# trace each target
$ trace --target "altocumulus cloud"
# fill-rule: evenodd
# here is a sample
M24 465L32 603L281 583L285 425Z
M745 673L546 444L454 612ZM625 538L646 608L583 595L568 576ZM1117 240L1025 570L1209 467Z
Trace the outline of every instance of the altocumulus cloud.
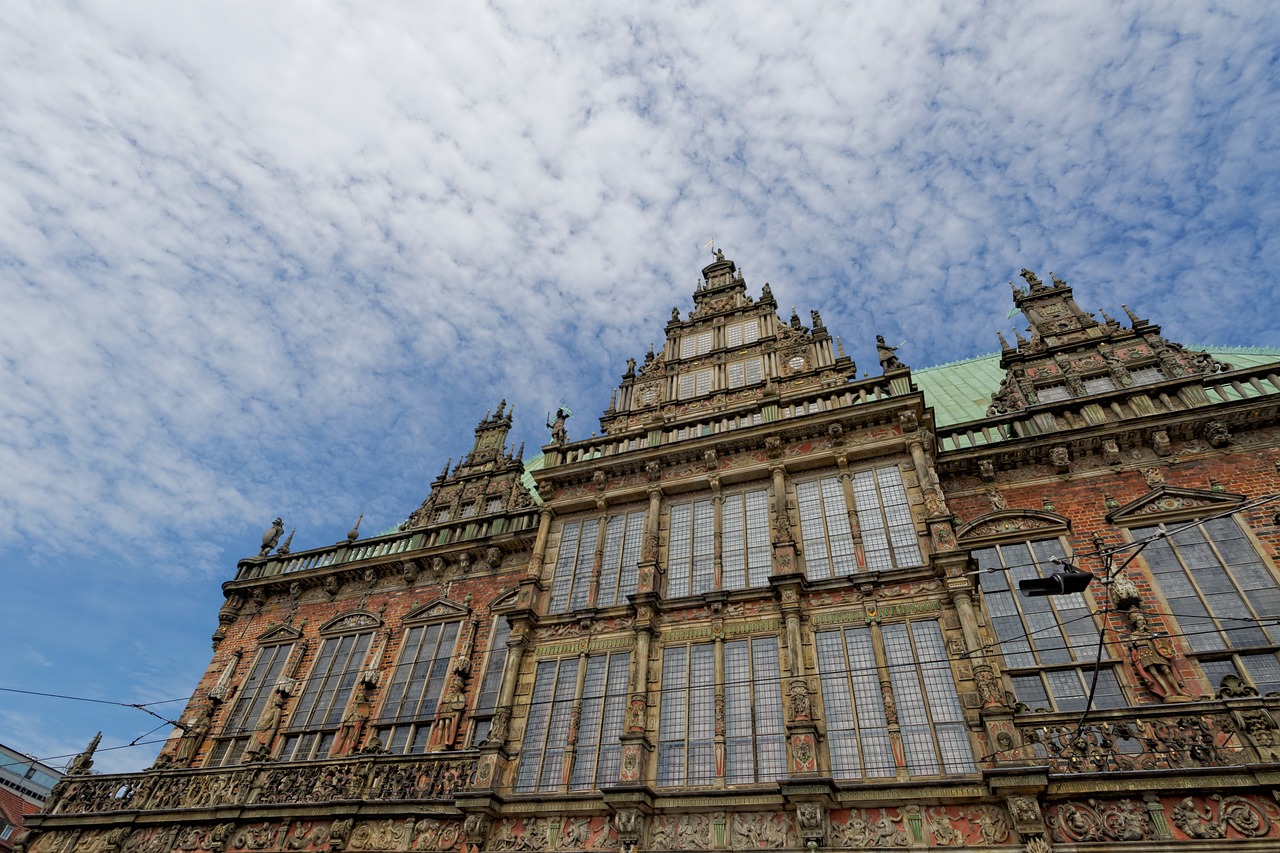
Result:
M1120 295L1184 342L1280 344L1270 312L1254 309L1275 292L1258 273L1277 262L1276 22L1265 6L1215 7L1073 2L988 5L973 15L946 4L649 4L633 11L574 11L561 4L76 3L12 8L0 37L0 300L0 360L6 399L0 410L0 528L10 572L49 579L25 584L21 627L68 676L111 648L120 664L96 669L87 687L134 702L184 693L208 654L183 618L211 619L220 580L274 514L285 514L303 547L335 541L360 511L370 533L403 519L448 457L467 449L470 426L503 396L517 406L517 440L541 443L540 415L567 395L585 435L628 356L641 356L674 303L686 310L705 239L715 236L757 288L768 279L785 309L817 307L857 360L874 366L873 335L910 340L903 357L916 366L989 352L1008 306L1006 280L1024 265L1071 280L1083 305L1117 311ZM53 609L75 621L93 610L101 633L94 643L51 637L39 621ZM93 724L41 709L50 727L38 743L79 745ZM0 664L0 682L49 681L48 669L30 658ZM0 738L35 737L34 716L19 708L0 721ZM135 592L147 601L103 607ZM117 743L139 733L120 723Z

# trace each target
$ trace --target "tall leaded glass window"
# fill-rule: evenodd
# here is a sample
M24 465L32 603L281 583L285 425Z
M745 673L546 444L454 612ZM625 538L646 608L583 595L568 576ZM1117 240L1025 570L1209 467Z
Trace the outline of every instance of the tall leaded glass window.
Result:
M279 757L286 761L328 757L373 637L372 631L327 638L323 641L296 708L290 716L284 746Z
M637 567L644 528L644 510L608 516L605 520L602 543L599 537L601 531L600 518L593 518L566 522L562 528L550 603L550 612L562 612L594 605L607 606L626 602L626 596L635 593L638 573ZM591 583L596 550L599 544L602 553L600 574L595 602L591 602Z
M842 484L837 477L828 477L817 481L797 483L796 490L807 577L811 579L821 579L853 573L857 569L854 543Z
M643 535L645 511L638 511L610 516L606 522L602 564L596 605L603 607L626 602L627 596L636 593L638 573L637 567Z
M617 781L623 720L630 663L629 652L542 661L538 663L522 745L515 787L516 792L557 791L567 782L571 790L593 789ZM575 742L569 743L575 706L579 707L580 721Z
M919 565L923 561L900 472L896 466L886 466L870 470L857 472L853 476L853 492L868 568L872 570Z
M769 528L767 492L763 489L726 496L722 505L722 586L726 589L738 589L767 585L771 569L771 549Z
M667 596L676 597L703 593L714 589L714 509L710 499L672 506L670 513Z
M1035 597L1018 594L1019 581L1049 576L1061 568L1050 559L1064 557L1065 551L1058 538L1029 542L1008 543L975 550L973 555L978 564L981 589L1017 700L1034 710L1080 711L1085 708L1098 652L1098 628L1091 605L1083 593ZM1103 646L1103 666L1099 671L1093 706L1101 708L1124 707L1126 703L1112 660Z
M221 740L214 746L208 762L210 766L239 763L248 744L248 736L264 710L276 685L284 673L286 664L294 648L293 642L262 647L242 687L223 728Z
M588 603L590 580L599 526L599 518L589 518L583 520L566 522L562 528L550 603L550 612L558 612L585 607Z
M667 647L663 654L663 687L659 733L658 784L664 786L701 785L714 781L718 773L715 749L715 709L717 692L723 692L725 714L724 779L729 785L774 780L785 774L785 743L777 640L773 636L723 642L723 680L716 680L715 645L710 643Z
M396 754L425 752L440 697L447 679L449 666L461 623L457 621L410 626L406 632L402 648L379 720L379 736L390 753Z
M775 636L724 642L724 685L726 728L725 781L730 784L772 781L785 775L786 753L777 640Z
M1280 664L1275 655L1280 642L1280 585L1233 517L1214 519L1179 530L1169 537L1152 541L1142 552L1157 587L1177 621L1182 640L1195 653L1208 678L1216 688L1222 677L1235 672L1263 693L1280 691ZM1158 527L1133 528L1133 538L1138 541L1158 534Z
M715 778L714 747L714 710L715 686L714 648L711 643L689 646L671 646L663 651L663 673L658 752L658 785L706 784Z
M475 721L471 738L472 745L479 745L487 739L492 726L492 716L496 710L507 653L507 643L510 637L510 622L503 616L498 616L494 623L484 677L480 685L473 715Z
M881 628L893 705L902 737L907 772L912 775L973 773L975 766L963 713L940 629L935 621L885 623ZM890 716L881 687L871 628L862 626L816 634L824 709L826 714L832 774L839 778L869 778L894 776L897 771L890 740Z

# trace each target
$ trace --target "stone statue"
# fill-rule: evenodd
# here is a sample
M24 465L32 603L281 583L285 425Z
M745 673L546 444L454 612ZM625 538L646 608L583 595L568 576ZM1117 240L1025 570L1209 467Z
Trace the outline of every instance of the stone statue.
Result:
M567 430L564 424L571 415L568 409L562 406L557 408L556 415L554 421L547 420L546 426L552 430L551 436L554 443L558 445L564 444L568 439Z
M877 352L882 371L886 371L894 369L903 369L906 367L896 356L897 347L889 346L885 341L883 335L877 335Z
M89 773L93 765L93 755L101 740L102 733L98 732L84 751L75 756L66 768L66 775L83 775Z
M1166 702L1185 700L1180 681L1172 665L1172 654L1158 644L1158 636L1149 629L1146 613L1134 608L1128 613L1132 629L1129 635L1130 656L1135 669L1146 685Z
M261 542L262 546L258 557L266 557L273 548L275 548L284 531L282 519L278 517L273 521L271 528L264 532Z
M357 686L350 706L341 723L332 752L333 755L346 755L355 753L361 736L367 723L371 716L371 705L368 686L363 680Z
M278 692L274 692L267 707L257 721L244 754L244 761L267 761L270 757L271 747L278 727L281 722L284 696Z
M721 262L725 261L725 257L722 250L719 248L714 248L713 252L716 262Z
M185 727L174 756L174 762L182 766L190 766L203 742L211 729L214 705L210 704L205 706L199 716L190 724Z

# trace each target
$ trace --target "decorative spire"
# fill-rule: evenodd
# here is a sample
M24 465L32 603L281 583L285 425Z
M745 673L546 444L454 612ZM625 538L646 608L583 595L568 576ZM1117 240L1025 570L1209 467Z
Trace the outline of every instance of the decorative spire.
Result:
M790 320L790 325L795 329L800 329L801 325L799 316L794 306L792 306L792 312Z
M289 556L291 544L296 528L290 530L290 532L284 543L278 548L277 553L278 556Z
M1012 348L1007 341L1001 332L997 329L997 334L1001 344L1002 351L1010 351Z
M439 476L440 479L444 479L448 477L450 469L452 465L452 458L450 457L446 463L443 470Z
M93 738L85 750L74 757L65 770L67 775L81 775L88 774L93 765L93 755L101 740L102 733L99 731Z
M1117 325L1116 321L1103 309L1099 309L1099 312L1105 320L1106 324L1111 325Z
M1122 308L1124 309L1132 324L1138 324L1142 322L1142 320L1134 314L1126 304L1122 304Z
M497 408L495 417L500 420L503 416L504 410L506 406L506 400L502 399L499 404Z
M359 527L363 517L362 512L352 529L348 532L347 536L348 542L353 542L358 538L359 532Z
M842 342L839 336L837 336L836 339L838 358L842 359L847 358Z
M1050 276L1053 283L1053 288L1065 287L1067 286L1066 282L1058 278L1054 272L1049 272Z
M1015 329L1015 333L1016 339L1018 343L1019 348L1027 345L1028 341L1022 336L1021 332Z

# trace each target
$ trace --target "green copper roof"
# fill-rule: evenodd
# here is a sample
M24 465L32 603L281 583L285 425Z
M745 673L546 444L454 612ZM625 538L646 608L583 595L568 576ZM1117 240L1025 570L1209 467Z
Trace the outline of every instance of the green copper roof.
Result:
M942 426L975 420L985 417L992 393L997 390L1004 377L1004 371L999 367L1000 353L993 353L973 358L913 371L912 378L925 396L926 405L934 407L937 425ZM1280 361L1280 348L1246 347L1210 347L1188 346L1189 351L1208 351L1216 360L1231 364L1234 369L1248 368Z

